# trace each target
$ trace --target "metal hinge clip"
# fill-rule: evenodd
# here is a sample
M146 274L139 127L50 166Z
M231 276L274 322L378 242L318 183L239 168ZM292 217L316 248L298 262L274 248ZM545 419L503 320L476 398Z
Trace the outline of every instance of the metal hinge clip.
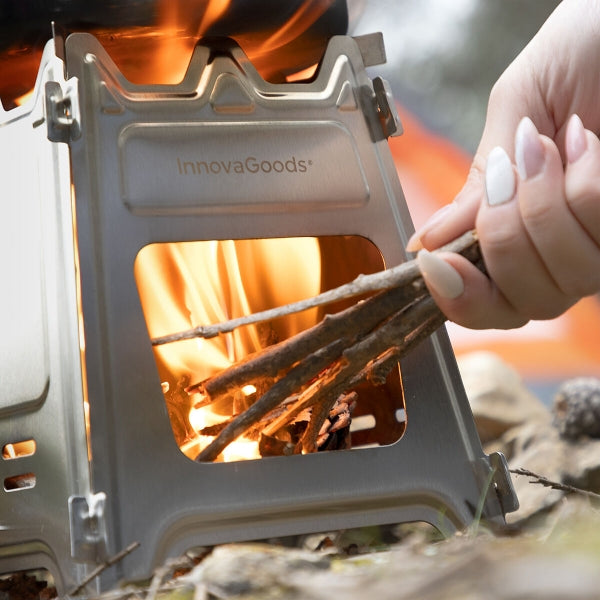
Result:
M66 82L64 91L60 84L55 81L48 81L45 85L45 108L48 132L47 136L50 141L67 143L78 138L81 134L79 104L77 90L77 80L73 78Z
M105 517L106 496L103 492L86 496L70 496L69 501L69 509L71 536L71 550L72 558L77 561L96 564L102 562L108 556L107 549L107 535Z

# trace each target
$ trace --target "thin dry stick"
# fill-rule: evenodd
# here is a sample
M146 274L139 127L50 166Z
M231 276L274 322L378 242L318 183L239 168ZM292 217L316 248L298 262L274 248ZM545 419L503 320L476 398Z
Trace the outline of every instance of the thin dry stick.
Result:
M89 583L102 573L106 569L120 561L140 546L140 542L135 541L127 546L127 547L108 559L85 577L78 586L68 593L69 596L75 596Z
M198 337L205 338L211 338L223 333L228 333L239 327L272 320L280 317L362 295L366 293L388 289L405 285L420 276L420 271L414 259L401 264L395 267L369 275L360 275L353 281L308 299L211 325L204 325L184 331L159 337L152 338L152 345L160 345ZM471 248L477 241L476 235L473 231L469 231L439 250L444 251L457 252L463 254L468 253Z
M510 469L510 472L519 475L523 475L535 479L530 483L539 484L545 487L570 493L574 493L586 496L597 500L600 499L600 494L592 491L553 481L543 476L541 476L529 470L522 468L515 469Z
M274 418L262 429L262 433L272 436L280 429L298 417L301 413L312 405L311 400L316 393L317 388L321 387L324 383L323 378L318 378L299 394L296 395L294 400L286 410ZM340 368L340 365L335 365L336 370Z
M304 453L311 453L317 451L317 441L322 427L330 412L337 400L337 396L332 395L327 397L321 402L313 406L311 416L307 427L303 434L301 439L302 447Z

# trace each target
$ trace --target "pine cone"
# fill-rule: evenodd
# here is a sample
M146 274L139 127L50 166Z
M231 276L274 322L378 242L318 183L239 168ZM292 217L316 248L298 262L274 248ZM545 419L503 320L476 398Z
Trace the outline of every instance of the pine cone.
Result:
M553 410L554 414L554 423L563 438L575 440L583 436L600 438L600 379L589 377L580 377L565 382L559 389L555 397Z

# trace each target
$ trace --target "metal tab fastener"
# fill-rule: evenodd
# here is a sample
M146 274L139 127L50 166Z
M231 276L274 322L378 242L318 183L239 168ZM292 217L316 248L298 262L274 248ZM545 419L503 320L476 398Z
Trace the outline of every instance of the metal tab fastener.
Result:
M79 107L77 93L77 82L74 78L67 82L64 92L59 83L54 81L48 81L45 86L45 108L48 132L47 136L50 141L68 143L69 141L78 139L81 133L79 114Z
M376 32L374 33L352 37L357 44L365 67L380 65L386 63L386 53L382 32Z
M102 492L88 496L70 496L69 501L69 510L71 537L71 550L72 558L77 561L91 563L99 563L107 558L107 535L105 517L106 494Z
M504 512L515 512L519 507L519 501L513 486L508 465L504 454L500 452L492 452L489 456L490 465L494 472L494 482L499 501Z
M389 83L380 77L373 78L373 86L375 94L375 98L379 117L385 138L392 137L401 135L404 131L398 114Z

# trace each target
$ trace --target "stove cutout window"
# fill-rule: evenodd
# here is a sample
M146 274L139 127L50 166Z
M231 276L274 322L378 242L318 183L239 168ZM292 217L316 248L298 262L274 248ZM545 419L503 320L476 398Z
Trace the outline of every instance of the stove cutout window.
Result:
M5 478L4 481L4 492L10 492L19 491L33 488L36 484L36 477L34 472L28 472Z
M10 460L23 457L32 456L36 451L36 443L34 439L23 440L4 444L2 448L2 458L6 460Z
M360 274L374 273L385 267L381 253L371 241L361 236L340 235L334 236L154 243L141 248L134 265L135 278L150 340L200 326L218 323L302 300L352 281ZM314 326L328 313L332 314L354 305L359 299L355 298L236 329L216 337L187 339L152 347L175 439L185 455L195 460L233 418L250 408L274 382L273 378L261 377L215 398L207 396L200 384L247 358ZM400 372L398 368L393 370L383 385L363 382L338 399L329 412L316 439L316 450L323 451L385 445L398 441L404 432L406 419ZM216 461L233 461L302 453L302 437L310 422L312 409L301 410L293 417L286 417L297 398L292 396L249 427L220 453Z

